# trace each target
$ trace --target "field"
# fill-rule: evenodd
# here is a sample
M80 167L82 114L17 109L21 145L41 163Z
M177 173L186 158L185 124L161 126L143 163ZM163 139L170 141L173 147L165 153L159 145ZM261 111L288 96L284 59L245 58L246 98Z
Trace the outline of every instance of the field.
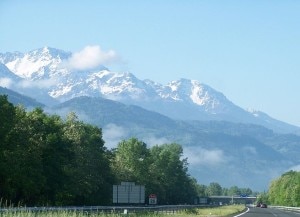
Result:
M128 216L133 217L137 216L148 217L166 217L171 215L175 217L203 217L207 216L216 217L226 217L233 216L238 213L242 212L245 208L244 205L233 205L229 206L224 206L212 208L203 208L191 209L183 211L172 213L152 213L154 212L148 213L130 213L126 214L114 213L92 213L88 212L68 211L49 211L45 212L23 211L14 211L8 210L0 212L0 217L113 217Z

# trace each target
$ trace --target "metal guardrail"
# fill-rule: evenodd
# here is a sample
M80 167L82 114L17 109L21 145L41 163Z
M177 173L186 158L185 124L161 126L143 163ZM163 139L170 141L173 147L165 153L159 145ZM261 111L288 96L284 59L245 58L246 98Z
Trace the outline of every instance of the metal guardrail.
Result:
M169 213L174 213L180 210L203 207L211 207L213 206L203 205L164 205L160 206L156 205L157 206L95 206L73 207L29 207L7 208L2 208L1 207L0 212L38 212L61 211L66 211L85 212L108 213L124 213L122 214L141 212L146 212Z
M268 206L272 208L284 210L294 212L300 213L300 207L293 207L279 206Z

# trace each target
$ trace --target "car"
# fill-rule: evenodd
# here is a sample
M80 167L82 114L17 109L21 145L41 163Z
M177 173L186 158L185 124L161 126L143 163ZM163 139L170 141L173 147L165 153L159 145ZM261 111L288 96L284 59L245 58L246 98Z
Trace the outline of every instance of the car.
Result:
M267 208L267 204L263 203L259 206L262 208Z

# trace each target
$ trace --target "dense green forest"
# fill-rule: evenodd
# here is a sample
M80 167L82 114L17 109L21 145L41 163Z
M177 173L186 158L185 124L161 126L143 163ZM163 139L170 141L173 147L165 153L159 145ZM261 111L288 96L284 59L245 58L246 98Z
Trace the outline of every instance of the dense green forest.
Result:
M212 182L207 186L198 184L194 178L188 174L188 160L183 158L183 149L180 145L175 143L159 145L148 148L146 144L136 138L120 141L116 149L108 150L105 146L105 142L102 138L102 129L83 122L78 119L75 113L70 113L65 120L56 115L48 115L40 107L28 112L23 106L15 106L7 100L7 96L0 96L0 199L9 201L13 204L40 205L104 205L111 204L112 198L112 184L118 184L122 181L132 181L138 184L145 185L146 195L156 193L161 204L168 204L191 203L195 196L252 194L251 189L234 186L228 189L221 187L218 183Z

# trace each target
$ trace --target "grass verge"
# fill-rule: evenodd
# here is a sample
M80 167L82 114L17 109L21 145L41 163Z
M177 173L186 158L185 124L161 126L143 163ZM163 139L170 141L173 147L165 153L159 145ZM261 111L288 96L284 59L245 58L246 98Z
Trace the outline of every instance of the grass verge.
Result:
M211 208L199 208L191 209L170 214L171 213L150 213L152 212L144 213L130 213L126 215L122 214L117 214L91 213L87 212L69 211L50 211L44 212L22 211L11 211L7 210L7 211L0 212L0 217L126 217L124 216L133 217L171 217L169 216L178 217L230 217L242 212L246 207L243 205L231 205L229 206L223 206Z

